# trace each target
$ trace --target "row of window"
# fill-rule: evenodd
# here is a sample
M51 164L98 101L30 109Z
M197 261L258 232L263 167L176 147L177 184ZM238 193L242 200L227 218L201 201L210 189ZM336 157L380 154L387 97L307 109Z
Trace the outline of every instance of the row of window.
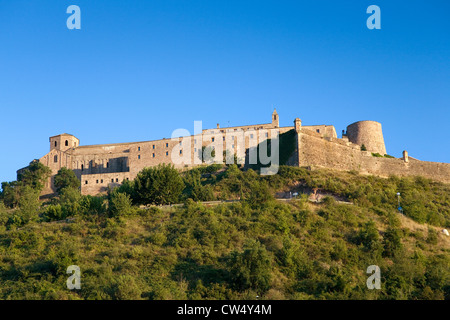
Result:
M156 145L152 145L152 149L156 149ZM141 151L141 147L139 145L138 147L138 151ZM170 147L169 146L168 142L167 144L166 142L166 148Z
M152 158L155 158L156 157L155 153L152 153ZM169 154L169 153L167 150L165 154L167 157ZM141 155L138 155L138 159L141 159ZM180 154L182 154L182 150L180 150Z
M98 180L97 178L96 182L97 184L101 183L99 184L103 184L104 180L102 179ZM119 183L119 179L117 177L115 180L116 183ZM111 183L114 183L114 178L112 178L111 181ZM85 182L86 186L88 184L88 180L86 180ZM126 178L127 182L129 179L130 178Z
M81 171L84 171L84 164L81 164ZM94 168L98 165L95 163L93 163L92 166ZM109 162L106 163L106 168L109 168Z
M65 146L69 146L69 141L67 140L65 140ZM54 144L55 147L57 147L57 141L55 141ZM76 142L74 142L74 147L76 147Z

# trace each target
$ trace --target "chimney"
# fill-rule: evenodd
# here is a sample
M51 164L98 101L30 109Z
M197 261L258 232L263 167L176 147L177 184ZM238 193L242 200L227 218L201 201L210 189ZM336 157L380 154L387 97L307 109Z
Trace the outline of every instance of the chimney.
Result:
M408 153L405 149L405 151L403 151L403 159L405 162L409 162L408 155Z
M294 121L294 126L295 130L297 133L301 131L301 120L298 118L297 117Z

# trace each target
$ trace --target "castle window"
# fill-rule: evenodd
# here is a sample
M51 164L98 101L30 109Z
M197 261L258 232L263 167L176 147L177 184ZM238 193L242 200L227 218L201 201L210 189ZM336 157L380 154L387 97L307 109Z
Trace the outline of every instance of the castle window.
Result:
M99 180L96 180L97 185L99 182Z
M182 154L182 150L180 150L180 154Z
M88 183L87 179L85 182L86 186Z
M65 141L65 146L68 146L69 144L68 140Z
M126 178L127 181L129 181L129 178Z
M214 142L214 136L212 139L212 142Z
M194 152L197 152L197 148L194 148Z
M320 130L319 129L315 130L318 132L316 133L320 133Z
M55 147L57 147L57 141L55 141L54 144Z
M250 138L252 138L253 140L254 135L252 134L250 134Z
M54 157L54 161L55 163L58 162L58 157L56 154Z
M152 157L155 158L155 153L154 154L153 152Z
M111 179L111 182L114 183L114 179Z
M278 119L277 118L277 115L274 115L274 120Z
M138 151L141 151L141 149L142 148L138 147Z
M116 178L116 182L118 182L118 178Z
M197 139L194 139L194 144L198 143L197 142Z
M138 159L141 159L141 157L142 156L138 155Z
M84 165L82 163L81 167L81 171L85 170L84 169Z
M266 137L268 137L268 133L266 131L265 136Z
M107 162L106 167L109 168L109 162Z
M167 152L166 150L166 156L170 155L169 154L168 150Z
M166 147L168 147L168 143L166 143Z
M223 141L225 141L225 137L223 137Z
M103 178L101 181L102 185L103 183Z
M155 145L154 144L152 148L155 149Z

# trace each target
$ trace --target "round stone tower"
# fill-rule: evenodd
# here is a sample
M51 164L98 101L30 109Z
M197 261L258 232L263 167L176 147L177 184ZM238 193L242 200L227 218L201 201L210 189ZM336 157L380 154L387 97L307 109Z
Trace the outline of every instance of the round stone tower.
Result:
M364 145L369 152L378 153L382 155L386 155L386 150L383 137L381 123L374 121L359 121L351 124L347 127L347 136L350 142L360 145Z

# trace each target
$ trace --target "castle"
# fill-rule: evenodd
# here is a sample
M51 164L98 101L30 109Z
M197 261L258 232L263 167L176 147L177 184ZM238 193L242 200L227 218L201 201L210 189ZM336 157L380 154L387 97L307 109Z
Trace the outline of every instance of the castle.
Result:
M143 168L169 162L180 168L200 164L198 157L206 146L223 144L223 150L232 148L236 149L237 143L235 139L228 140L222 135L237 132L243 132L245 136L243 146L247 152L251 148L276 134L282 134L292 131L295 135L295 149L286 164L296 166L315 168L325 168L350 171L355 170L361 173L382 176L396 175L403 176L419 175L446 183L450 183L450 164L420 161L411 157L404 150L402 158L385 157L386 151L381 124L374 121L358 121L348 126L346 132L342 131L342 138L338 138L334 126L324 125L302 126L301 119L295 118L293 126L280 127L278 114L275 109L270 123L222 128L217 123L217 128L203 130L190 136L189 143L183 147L183 137L140 142L82 146L75 136L66 133L50 137L50 152L37 160L51 169L52 174L45 186L41 196L49 196L55 193L54 177L63 166L74 171L81 183L81 193L85 195L93 195L107 191L108 187L118 186L125 180L132 180ZM187 157L189 165L172 159L174 154ZM186 150L191 150L188 155L181 153Z

